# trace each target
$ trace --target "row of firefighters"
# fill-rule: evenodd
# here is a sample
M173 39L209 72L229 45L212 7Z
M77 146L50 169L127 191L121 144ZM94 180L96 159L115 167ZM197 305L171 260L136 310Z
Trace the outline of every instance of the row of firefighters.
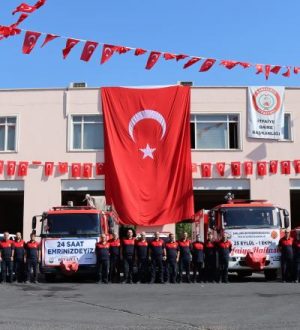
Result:
M160 238L160 232L155 232L154 239L149 242L146 238L146 234L142 232L138 240L133 235L133 231L129 228L126 238L120 240L115 232L112 239L108 241L106 235L102 234L95 247L97 262L98 281L103 283L114 282L120 282L120 269L122 263L124 268L124 275L123 282L128 283L139 282L143 283L166 282L174 283L183 281L183 274L185 273L185 281L189 283L206 281L210 282L217 281L228 282L228 267L232 245L225 232L220 241L213 241L212 234L208 233L205 243L201 242L199 234L193 243L188 238L186 231L180 240L176 242L174 234L170 234L167 243ZM12 281L14 272L16 276L18 282L37 281L37 267L41 257L40 252L40 245L33 232L30 236L30 240L26 244L22 239L21 234L17 233L14 241L9 239L9 232L4 232L4 238L0 243L1 282ZM279 245L281 252L282 281L292 280L296 282L300 282L300 232L295 240L290 235L290 231L286 229L284 237L280 239ZM134 270L137 265L137 278ZM191 268L193 276L190 278Z

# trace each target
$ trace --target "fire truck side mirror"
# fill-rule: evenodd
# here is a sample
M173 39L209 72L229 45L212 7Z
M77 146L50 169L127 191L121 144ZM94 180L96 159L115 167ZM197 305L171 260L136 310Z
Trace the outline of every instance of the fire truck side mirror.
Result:
M284 218L284 226L285 228L289 228L290 227L289 212L285 209L283 210Z
M35 230L36 228L36 226L37 220L35 215L32 219L32 230Z

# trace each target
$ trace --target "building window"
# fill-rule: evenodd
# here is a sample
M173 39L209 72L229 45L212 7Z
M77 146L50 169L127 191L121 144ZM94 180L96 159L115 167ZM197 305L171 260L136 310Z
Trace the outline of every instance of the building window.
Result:
M292 140L291 127L291 114L289 113L285 113L284 116L284 135L283 140L291 141Z
M103 126L103 120L102 116L98 115L85 115L83 116L73 115L72 118L71 149L76 151L97 150L103 149L104 145Z
M221 150L238 149L240 148L239 135L239 114L232 114L224 115L218 114L212 115L205 114L201 115L191 115L191 149L210 149Z
M0 117L0 152L3 151L5 152L16 151L16 117Z

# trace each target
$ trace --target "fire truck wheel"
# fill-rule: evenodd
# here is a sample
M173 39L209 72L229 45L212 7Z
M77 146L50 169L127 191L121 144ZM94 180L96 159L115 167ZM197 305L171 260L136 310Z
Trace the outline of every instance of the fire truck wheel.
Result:
M45 281L49 283L50 282L54 282L56 277L56 275L54 274L46 274L44 275L45 277Z
M264 272L266 281L273 281L277 279L277 270L275 269L271 269L269 270L265 270Z

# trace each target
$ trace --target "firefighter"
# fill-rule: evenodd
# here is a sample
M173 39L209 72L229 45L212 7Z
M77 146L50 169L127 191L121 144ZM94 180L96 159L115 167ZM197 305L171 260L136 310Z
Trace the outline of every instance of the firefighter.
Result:
M177 264L179 260L179 253L178 244L175 240L175 236L172 232L170 235L169 233L169 242L165 243L167 262L167 278L170 283L176 283L177 269Z
M105 234L101 234L100 239L100 241L96 243L96 252L97 260L98 278L98 282L102 281L102 283L108 284L109 259L110 256L109 251L110 245L107 241L106 235Z
M2 241L0 243L0 251L1 271L1 276L2 274L1 282L5 283L8 280L11 284L13 277L13 263L14 255L13 242L8 238L10 237L9 232L4 232L4 237Z
M300 231L296 231L296 238L293 243L294 252L293 250L294 258L294 280L297 284L298 283L300 282Z
M163 259L165 259L166 254L164 241L160 239L160 234L161 233L157 232L154 235L154 239L150 242L149 247L149 254L151 261L151 275L150 284L154 283L157 277L159 283L164 283L163 278Z
M30 233L30 241L27 242L25 246L25 250L26 270L26 274L25 283L28 283L28 281L31 281L31 270L33 273L32 282L37 284L37 267L40 260L40 244L36 241L36 237L34 233Z
M279 242L279 246L281 253L281 262L282 278L282 282L286 282L288 280L292 278L293 270L293 239L290 235L290 230L286 229L284 233L284 237L281 238Z
M135 239L133 236L133 231L130 229L128 229L126 238L122 240L122 254L124 266L124 278L123 282L127 283L132 284L133 276L134 257L135 243Z
M220 282L220 280L224 283L228 283L228 274L229 258L232 248L232 244L228 239L228 235L224 232L223 231L222 237L220 241L215 244L217 244L218 262L218 282Z
M201 243L200 235L198 234L197 233L195 242L192 243L192 255L193 275L193 280L191 281L195 282L197 279L197 282L202 282L203 280L203 273L204 253L204 245L202 241ZM197 276L198 273L198 278Z
M149 278L147 278L149 271L148 262L149 258L148 251L148 243L146 239L146 233L142 232L139 240L136 240L135 252L138 269L138 281L142 283L145 283L149 281Z
M112 239L110 240L109 241L110 264L110 269L109 274L110 280L112 283L116 283L120 282L120 248L121 244L117 234L115 231L112 235Z
M24 239L23 241L20 231L16 233L15 241L13 242L14 252L14 269L16 277L17 282L23 282L25 278L25 265L24 261L25 253L25 244Z
M186 274L186 282L189 283L191 282L190 277L190 272L191 252L191 243L189 239L188 240L188 236L187 232L184 232L180 241L178 241L179 251L180 255L179 256L179 276L178 280L180 284L183 278L182 274L184 270Z
M205 274L205 281L212 282L216 279L216 251L215 244L212 237L212 233L208 231L207 238L207 239L204 245L204 256L205 266L204 270Z

